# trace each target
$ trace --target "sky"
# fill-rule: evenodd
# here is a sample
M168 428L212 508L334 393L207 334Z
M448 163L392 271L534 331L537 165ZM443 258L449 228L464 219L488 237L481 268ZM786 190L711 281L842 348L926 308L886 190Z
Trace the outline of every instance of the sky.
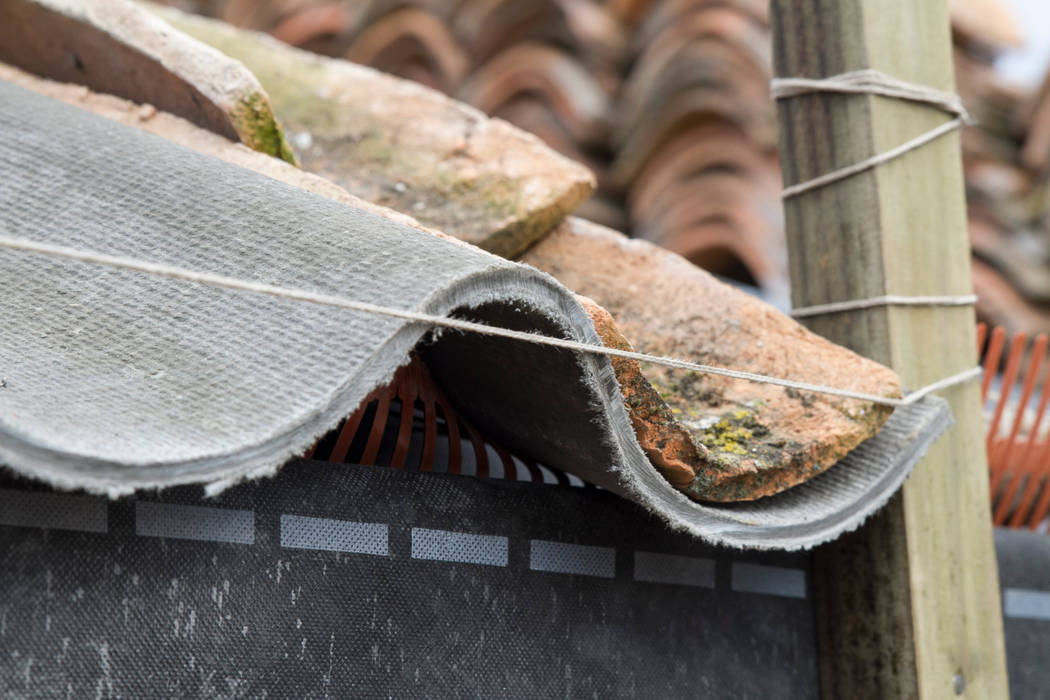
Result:
M1023 86L1034 87L1039 84L1050 65L1050 0L1005 0L1007 5L1012 7L1017 25L1020 29L1024 38L1025 44L1021 49L1004 54L997 63L997 67L1004 77Z

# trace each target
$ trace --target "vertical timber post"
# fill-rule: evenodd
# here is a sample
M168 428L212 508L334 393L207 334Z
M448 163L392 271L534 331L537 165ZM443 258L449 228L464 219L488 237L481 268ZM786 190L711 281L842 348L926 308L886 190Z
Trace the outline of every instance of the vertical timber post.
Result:
M988 478L977 382L941 391L950 404L956 423L932 448L896 497L861 529L817 550L814 564L822 692L824 698L1008 698L999 590L989 509ZM954 132L880 166L785 201L793 303L802 306L886 295L964 295L972 292L959 138ZM775 71L778 76L819 78L870 67L904 80L948 91L954 91L949 19L945 0L771 0ZM896 147L952 118L930 106L877 96L822 93L784 99L777 104L784 185L799 183ZM807 325L820 334L896 369L906 387L916 388L976 365L975 318L971 307L889 307L812 317Z

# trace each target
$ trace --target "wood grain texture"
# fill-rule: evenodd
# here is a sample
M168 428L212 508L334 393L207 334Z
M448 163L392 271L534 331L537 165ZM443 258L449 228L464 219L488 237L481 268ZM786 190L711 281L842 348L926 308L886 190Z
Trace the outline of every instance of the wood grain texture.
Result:
M1007 691L1000 602L988 503L987 469L977 383L942 391L951 404L957 425L936 444L892 503L861 530L819 550L815 578L822 655L822 681L824 697L1004 698ZM802 306L882 295L955 295L972 293L958 134L951 134L874 169L785 202L793 303ZM776 75L822 78L852 69L873 68L903 79L945 90L954 90L947 9L942 0L771 0ZM950 117L929 107L876 96L816 94L779 101L778 108L784 185L794 184L885 151L940 125ZM808 319L809 328L898 370L905 386L918 387L975 365L975 319L971 308L893 308L847 312Z

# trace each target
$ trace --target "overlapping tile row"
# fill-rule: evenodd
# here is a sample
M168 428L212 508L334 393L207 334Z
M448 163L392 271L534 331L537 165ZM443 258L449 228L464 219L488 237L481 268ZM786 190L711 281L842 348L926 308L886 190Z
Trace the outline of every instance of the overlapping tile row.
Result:
M184 0L180 4L240 26L268 31L283 41L327 55L342 57L427 84L536 134L554 148L595 171L599 189L577 212L581 216L660 244L721 275L757 285L770 297L785 304L788 285L773 107L767 93L771 67L767 2L752 0L548 0L520 4L511 0L370 0L229 0L215 4ZM993 68L997 55L1020 41L1015 23L999 0L951 1L958 88L980 124L964 132L964 149L980 318L1015 331L1050 331L1050 235L1045 216L1050 168L1050 79L1034 94L1006 85Z
M559 226L555 220L591 192L591 174L525 132L433 90L342 60L325 58L223 22L167 10L172 23L242 60L273 96L274 110L300 151L304 168L332 177L330 181L227 142L168 115L70 84L46 83L15 68L0 65L0 77L335 200L417 227L421 224L381 205L395 204L452 235L510 255L513 249L528 249L522 259L595 301L578 298L603 341L621 350L636 349L756 372L834 383L881 395L896 395L900 389L893 373L816 337L749 294L722 284L673 252L571 216ZM750 382L682 382L630 359L612 362L637 441L652 465L676 487L701 500L751 500L790 488L835 464L855 446L876 434L887 412L777 391L776 401ZM415 381L417 370L376 391L313 450L314 458L550 482L575 480L542 468L534 460L578 470L580 459L565 460L566 451L522 444L513 431L496 432L501 420L487 420L465 383L450 379L460 373L456 358L432 353L451 401L441 399L437 389ZM450 411L453 405L479 423L480 433ZM632 327L629 341L608 311ZM781 347L796 348L791 366L785 365ZM502 362L488 382L505 381ZM504 416L503 404L487 414ZM339 187L341 181L365 201Z
M266 88L306 170L322 175L368 201L407 212L427 226L539 268L598 304L583 301L604 342L620 349L688 357L693 361L824 382L832 380L828 367L851 367L841 375L842 386L891 397L900 391L894 375L838 347L813 352L823 341L743 292L720 284L687 260L642 240L629 243L619 234L575 216L557 223L591 193L594 182L588 171L544 145L533 136L430 89L350 62L295 49L263 34L197 16L162 10L161 15L175 27L244 62ZM637 438L652 464L676 487L703 501L751 500L790 488L833 466L855 446L876 434L888 412L819 398L814 400L776 390L777 401L750 383L716 389L701 381L682 382L634 362L613 362ZM392 410L395 400L376 403L372 428L362 428L351 418L330 452L338 462L356 435L373 435L351 459L371 464ZM657 177L644 185L655 209L667 208L664 190L678 191L687 207L723 204L721 195L697 199L671 179ZM716 180L749 197L750 188L731 182L733 170L716 158L710 166ZM463 437L471 438L465 425L437 421L434 403L429 420ZM506 85L522 77L520 61L500 66ZM400 463L406 458L409 411L401 414ZM592 120L576 134L585 141L607 129ZM504 433L498 440L524 454L535 449ZM578 71L565 82L574 96L589 73ZM665 73L662 62L634 84L641 86ZM801 362L786 369L780 347L798 348L790 355ZM447 462L453 471L457 455L450 451L448 460L421 459L420 467ZM623 85L622 94L645 102L644 90ZM629 338L614 328L627 317L635 318ZM479 467L485 473L484 452L468 439ZM571 113L596 115L601 110L576 108L555 101ZM784 247L764 243L755 249L774 256ZM487 460L497 469L507 461L493 451ZM530 473L527 465L511 465L503 473ZM565 454L536 456L549 465ZM754 106L770 104L757 90ZM531 53L551 56L551 45ZM455 403L456 385L444 387ZM759 128L746 109L739 114ZM609 139L617 127L610 114ZM772 128L762 137L771 145ZM677 322L654 322L675 315ZM485 412L472 404L474 416ZM775 200L768 211L780 212Z
M780 208L773 105L767 97L770 65L767 13L762 2L595 2L591 0L544 0L540 2L421 0L414 2L276 1L234 0L223 3L173 3L249 28L263 30L288 43L326 55L341 57L434 87L535 134L558 151L588 166L597 176L598 191L576 211L578 215L657 242L720 274L755 283L782 299L786 293L786 259Z
M1020 44L1020 35L999 3L987 1L975 3L954 2L955 70L959 93L978 124L963 131L963 153L967 192L970 238L973 249L973 273L979 318L1012 334L1019 332L1034 334L1050 331L1050 226L1047 214L1047 178L1050 173L1050 103L1047 83L1033 92L1007 83L995 69L995 61L1005 50Z

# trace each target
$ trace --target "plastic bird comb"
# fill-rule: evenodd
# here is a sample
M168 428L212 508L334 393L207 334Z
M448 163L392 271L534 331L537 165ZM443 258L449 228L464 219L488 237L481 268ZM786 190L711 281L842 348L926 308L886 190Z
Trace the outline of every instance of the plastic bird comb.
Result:
M1030 344L1027 333L1018 332L1007 343L1007 332L999 326L990 332L984 323L978 327L978 348L982 355L985 372L981 387L982 399L988 419L986 442L990 472L990 486L994 524L1001 526L1045 530L1050 503L1050 420L1045 419L1050 399L1050 384L1046 377L1048 337L1040 333ZM1003 367L1000 381L995 385L999 367Z

